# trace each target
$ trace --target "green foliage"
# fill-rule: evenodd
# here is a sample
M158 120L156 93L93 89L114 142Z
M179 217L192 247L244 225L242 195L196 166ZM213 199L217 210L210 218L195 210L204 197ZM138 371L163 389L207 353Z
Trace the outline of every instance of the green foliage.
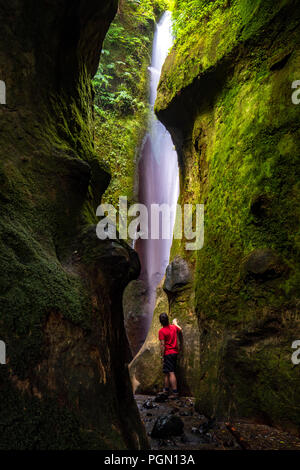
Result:
M141 78L145 64L145 57L150 63L150 55L153 25L157 14L165 8L165 2L160 0L150 0L130 1L121 3L119 13L110 27L105 40L98 70L94 78L93 83L95 90L95 104L97 112L101 109L113 110L120 114L132 114L145 105L145 88L140 86Z
M110 203L117 207L118 201L120 196L127 196L131 202L134 197L134 182L136 158L140 144L144 135L147 116L146 110L141 110L129 116L116 115L114 112L103 111L99 109L96 119L95 132L96 137L95 142L95 150L110 170L112 174L111 180L109 186L103 196L103 201Z
M104 201L117 205L119 196L127 196L130 200L134 200L134 185L136 158L146 129L148 116L148 66L150 65L154 23L158 17L167 7L167 3L163 0L128 0L120 3L119 11L107 34L104 44L98 70L93 81L95 93L95 115L96 119L95 134L96 151L102 164L104 163L111 173L112 177L110 184L104 196Z

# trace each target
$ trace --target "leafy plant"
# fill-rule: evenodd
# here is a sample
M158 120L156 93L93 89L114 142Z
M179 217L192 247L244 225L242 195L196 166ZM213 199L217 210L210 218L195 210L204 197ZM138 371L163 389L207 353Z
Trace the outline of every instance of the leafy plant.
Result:
M104 44L98 69L93 81L95 93L95 103L97 114L101 114L99 110L110 110L118 114L127 115L145 107L145 103L147 99L144 74L147 66L150 62L150 48L154 22L159 12L167 8L166 0L127 0L120 3L119 13L109 28Z

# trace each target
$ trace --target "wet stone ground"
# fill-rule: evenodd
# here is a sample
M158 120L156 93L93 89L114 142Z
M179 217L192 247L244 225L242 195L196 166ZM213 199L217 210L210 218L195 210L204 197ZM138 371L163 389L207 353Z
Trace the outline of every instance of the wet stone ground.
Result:
M290 434L269 426L255 423L245 420L238 420L229 423L209 419L195 410L193 398L183 397L173 400L160 401L160 397L141 395L135 395L136 401L150 441L151 449L156 450L235 450L300 450L300 439ZM156 422L155 431L152 431Z

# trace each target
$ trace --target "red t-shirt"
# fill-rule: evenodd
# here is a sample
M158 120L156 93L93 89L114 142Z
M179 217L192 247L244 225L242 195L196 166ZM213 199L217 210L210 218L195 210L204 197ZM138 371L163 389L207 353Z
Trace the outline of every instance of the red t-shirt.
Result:
M178 352L177 338L177 334L180 330L181 329L177 326L172 324L167 326L160 329L159 332L159 340L164 340L165 342L165 351L164 355L173 354L177 354Z

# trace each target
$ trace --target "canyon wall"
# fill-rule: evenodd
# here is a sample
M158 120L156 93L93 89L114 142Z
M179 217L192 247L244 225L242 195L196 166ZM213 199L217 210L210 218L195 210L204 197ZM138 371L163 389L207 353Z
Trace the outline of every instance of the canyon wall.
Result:
M150 178L146 171L140 181L138 168L141 163L141 151L145 139L149 118L150 65L155 22L159 18L166 7L164 0L143 0L139 2L131 2L127 0L123 0L119 2L118 12L108 31L103 46L100 63L93 81L95 92L95 150L102 162L108 169L111 175L111 181L102 198L103 203L113 204L116 209L119 204L119 197L127 197L129 206L139 201L139 188L143 188L144 178ZM149 322L147 315L150 296L145 282L141 277L127 286L123 298L123 306L125 321L125 328L131 350L134 356L144 342ZM129 244L133 244L133 240L129 240Z
M177 239L173 244L171 260L178 255L187 262L193 275L190 313L198 333L200 352L192 348L199 360L196 380L189 379L195 360L184 370L188 384L196 396L198 409L209 415L245 417L299 431L300 421L300 368L291 362L292 342L300 337L299 298L299 182L300 106L292 103L292 82L299 79L300 13L299 3L295 1L213 1L206 8L196 28L188 30L177 40L164 65L156 103L156 112L171 134L178 153L181 174L180 203L203 203L205 207L205 235L203 249L189 253ZM137 374L149 360L149 351L131 363L131 373L140 389L152 387L163 377L146 384ZM170 316L179 316L186 308L186 302L177 303L179 312L174 312L169 295ZM184 331L188 322L182 316L185 343L189 344L189 334ZM153 335L157 335L157 315L152 326ZM183 293L176 293L179 301ZM160 366L157 360L157 375Z
M123 323L122 294L127 283L138 276L140 268L137 255L124 243L97 240L95 229L95 209L108 185L110 178L93 146L93 116L91 79L97 69L103 39L117 9L117 1L73 1L62 0L40 1L0 1L1 28L0 37L0 78L6 82L6 105L0 105L1 138L0 185L1 220L0 227L1 252L0 257L0 337L7 345L7 363L0 366L0 419L2 426L0 449L138 449L147 447L147 439L132 395L127 365L131 358Z

